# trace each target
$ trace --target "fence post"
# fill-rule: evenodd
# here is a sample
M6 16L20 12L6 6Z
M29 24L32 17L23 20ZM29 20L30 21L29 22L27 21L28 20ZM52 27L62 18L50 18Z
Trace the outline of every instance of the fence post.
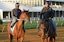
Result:
M37 19L37 29L38 27L39 24L38 23L39 21Z
M31 25L32 27L32 20L30 20L30 26L32 29Z

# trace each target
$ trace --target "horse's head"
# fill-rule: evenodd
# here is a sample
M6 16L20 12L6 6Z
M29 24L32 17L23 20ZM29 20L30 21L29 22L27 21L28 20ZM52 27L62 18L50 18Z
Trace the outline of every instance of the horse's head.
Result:
M26 19L26 21L30 21L30 17L29 16L28 11L25 10L21 13L20 18L21 19Z

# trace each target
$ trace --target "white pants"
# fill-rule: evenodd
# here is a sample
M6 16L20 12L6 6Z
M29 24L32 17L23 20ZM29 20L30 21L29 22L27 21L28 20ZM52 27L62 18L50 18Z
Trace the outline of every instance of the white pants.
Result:
M13 25L17 20L17 18L15 16L12 20L11 26L13 26Z

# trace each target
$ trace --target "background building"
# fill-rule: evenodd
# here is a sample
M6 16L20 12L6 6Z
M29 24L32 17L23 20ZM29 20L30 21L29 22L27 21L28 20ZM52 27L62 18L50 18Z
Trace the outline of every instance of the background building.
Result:
M29 9L29 14L31 18L31 20L39 20L39 15L43 7L44 7L45 1L50 1L51 2L51 6L53 9L54 11L55 9L55 19L54 17L55 21L57 18L59 20L60 19L64 17L64 0L0 0L0 10L2 10L2 15L0 12L1 16L0 15L1 19L5 20L3 19L7 20L5 19L10 19L11 17L10 12L11 14L11 10L15 7L15 3L18 2L21 4L20 7L21 10L25 9ZM60 18L60 17L61 17L61 18Z
M55 17L58 19L62 19L60 18L64 17L64 0L46 0L51 2L51 6L55 11ZM64 20L64 19L63 18L63 20Z
M0 0L0 2L10 2L14 3L18 2L24 5L29 6L40 6L44 5L44 0Z

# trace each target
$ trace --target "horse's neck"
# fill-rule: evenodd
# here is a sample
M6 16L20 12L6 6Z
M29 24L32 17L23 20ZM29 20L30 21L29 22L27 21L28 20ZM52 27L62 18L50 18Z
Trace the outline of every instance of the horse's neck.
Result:
M23 19L19 19L18 22L18 24L22 24Z
M24 13L22 13L19 18L22 20L24 17L25 16Z
M22 24L24 17L24 12L21 13L23 14L21 14L17 24L20 26L21 25L23 25L23 22Z
M18 21L16 24L16 27L17 31L21 31L20 30L22 26L21 27L22 23L23 22Z

